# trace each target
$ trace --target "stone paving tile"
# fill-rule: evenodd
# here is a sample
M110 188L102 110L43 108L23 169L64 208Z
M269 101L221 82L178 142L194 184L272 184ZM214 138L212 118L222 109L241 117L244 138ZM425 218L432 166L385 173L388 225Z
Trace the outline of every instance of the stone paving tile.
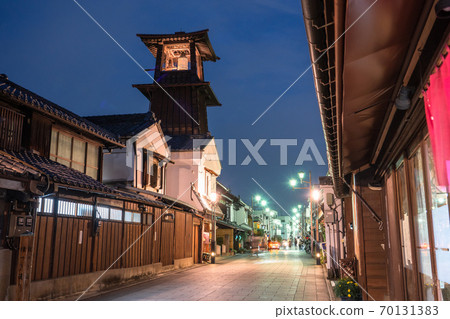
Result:
M196 267L173 273L167 273L152 280L133 286L121 289L92 298L90 300L241 300L275 300L279 301L290 300L329 300L327 286L321 266L315 265L315 260L302 251L294 250L282 250L263 253L256 257L245 255L222 260L218 259L216 265L207 265Z

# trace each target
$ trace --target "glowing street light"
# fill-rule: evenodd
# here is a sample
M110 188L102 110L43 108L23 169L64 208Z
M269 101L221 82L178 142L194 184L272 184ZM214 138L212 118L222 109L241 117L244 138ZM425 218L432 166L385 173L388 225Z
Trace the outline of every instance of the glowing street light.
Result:
M266 208L265 211L266 212L270 212L270 208Z
M292 211L293 213L297 213L298 211L298 209L297 208L293 208Z
M297 213L296 216L299 217L300 217L300 213Z
M300 180L303 181L304 177L305 177L305 173L302 171L301 170L298 174Z
M263 207L267 205L267 201L265 200L261 200L261 204Z
M289 183L291 187L295 187L297 184L297 180L295 179L291 179L289 182Z
M312 198L314 201L318 201L320 198L320 191L317 189L313 189L311 194Z
M257 202L261 201L261 196L259 195L257 195L256 194L255 199Z

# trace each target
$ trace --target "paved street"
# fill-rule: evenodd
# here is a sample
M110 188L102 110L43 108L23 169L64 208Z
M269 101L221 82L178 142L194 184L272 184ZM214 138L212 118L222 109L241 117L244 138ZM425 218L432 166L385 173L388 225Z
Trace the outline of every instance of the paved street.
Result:
M219 259L215 265L202 265L189 269L173 273L165 274L150 281L91 298L91 300L210 300L222 301L233 300L238 301L291 300L329 300L327 289L322 266L315 266L315 260L300 250L281 250L262 253L257 257L248 255Z

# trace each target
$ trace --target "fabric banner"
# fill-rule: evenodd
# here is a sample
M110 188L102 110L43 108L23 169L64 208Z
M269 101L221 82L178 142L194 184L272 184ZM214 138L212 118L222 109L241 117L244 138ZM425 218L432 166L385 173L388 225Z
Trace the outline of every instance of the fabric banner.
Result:
M450 183L450 58L448 54L441 66L436 69L434 74L430 75L430 84L428 90L424 92L424 97L426 116L435 165L437 179L438 185L449 189Z

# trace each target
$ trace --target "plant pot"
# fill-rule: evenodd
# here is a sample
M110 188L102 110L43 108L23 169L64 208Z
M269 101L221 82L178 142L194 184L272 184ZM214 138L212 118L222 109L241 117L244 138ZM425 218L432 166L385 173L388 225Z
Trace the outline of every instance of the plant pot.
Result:
M351 297L345 296L340 296L342 302L343 301L353 301L355 300Z

